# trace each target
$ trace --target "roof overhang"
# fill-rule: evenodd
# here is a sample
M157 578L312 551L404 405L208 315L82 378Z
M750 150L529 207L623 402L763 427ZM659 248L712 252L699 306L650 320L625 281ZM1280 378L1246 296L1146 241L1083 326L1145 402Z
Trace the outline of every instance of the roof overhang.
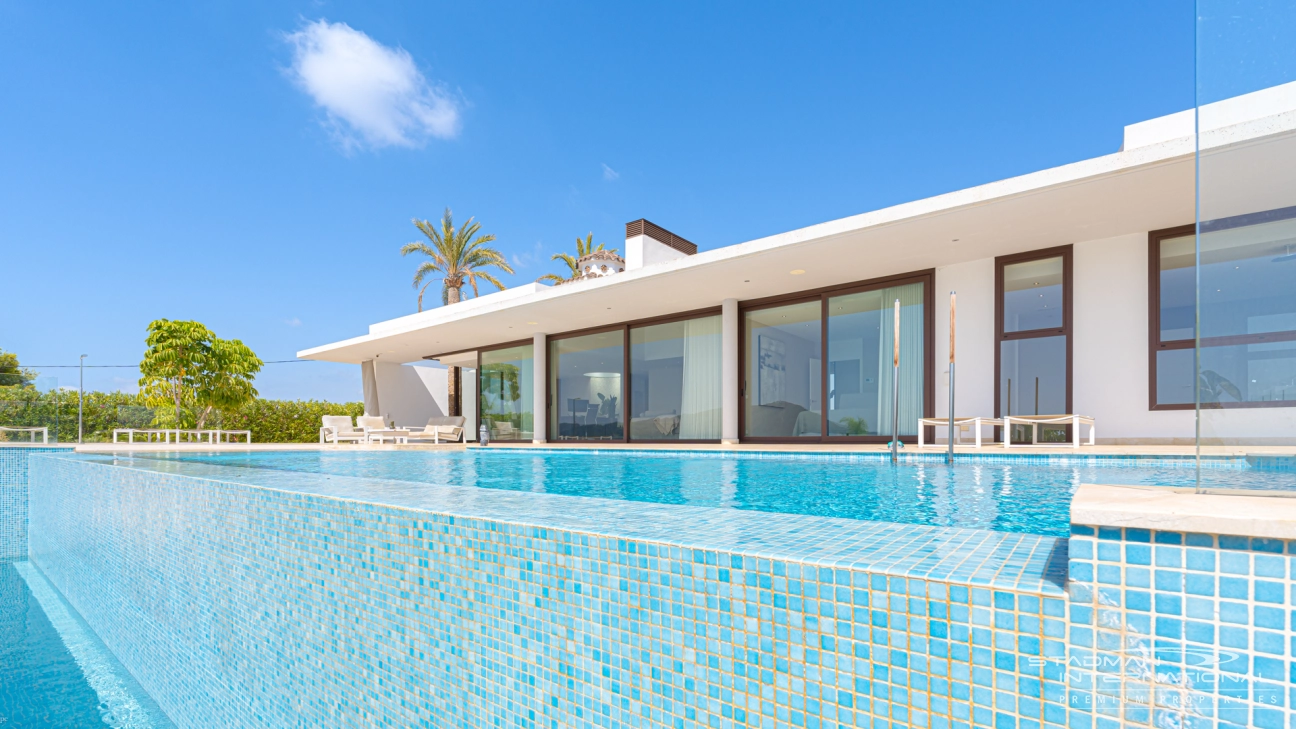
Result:
M1144 122L1143 144L1120 152L763 238L609 276L551 287L533 284L372 325L367 335L302 351L299 358L355 363L370 359L405 362L530 338L537 333L553 334L716 306L726 298L748 300L951 265L983 258L1182 225L1195 220L1194 142L1189 125L1185 136L1181 117L1170 123ZM1296 170L1296 83L1238 98L1260 97L1259 116L1236 113L1217 115L1223 126L1203 126L1201 146L1212 176L1229 184L1211 193L1210 217L1223 217L1292 205L1292 191L1267 170Z

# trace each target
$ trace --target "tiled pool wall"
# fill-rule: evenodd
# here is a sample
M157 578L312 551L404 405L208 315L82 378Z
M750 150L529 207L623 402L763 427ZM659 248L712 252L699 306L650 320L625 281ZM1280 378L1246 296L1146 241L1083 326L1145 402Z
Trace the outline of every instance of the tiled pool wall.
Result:
M1287 695L1291 667L1291 544L1160 533L1076 531L1070 589L1035 592L989 588L718 550L703 550L481 518L466 518L66 459L36 458L31 469L32 559L180 726L838 727L991 727L995 729L1248 726L1296 728ZM1245 625L1245 659L1220 664L1218 688L1205 689L1199 670L1188 683L1184 648L1203 638L1208 624L1215 656L1241 638L1223 627ZM1191 590L1206 589L1193 575L1208 575L1221 596L1206 598L1220 618L1186 618ZM1246 582L1246 601L1236 596L1234 578Z
M69 452L69 448L49 448L0 445L0 560L21 559L27 556L28 512L28 457L34 453Z
M1072 681L1072 701L1091 705L1096 726L1219 727L1258 727L1262 729L1296 728L1296 625L1296 541L1123 528L1073 525L1070 546L1069 664L1090 682Z

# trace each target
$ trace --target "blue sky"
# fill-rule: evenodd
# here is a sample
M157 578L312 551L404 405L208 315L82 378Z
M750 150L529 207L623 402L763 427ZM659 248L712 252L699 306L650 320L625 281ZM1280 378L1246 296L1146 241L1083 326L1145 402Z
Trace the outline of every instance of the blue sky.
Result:
M222 337L241 338L265 360L291 359L299 349L362 334L369 323L415 311L414 260L399 257L399 246L418 237L410 218L437 218L445 207L480 220L515 264L514 285L557 270L548 258L591 230L599 242L621 247L626 222L644 216L708 249L1115 151L1125 124L1188 108L1193 104L1193 6L1189 2L1093 3L747 3L527 4L282 2L81 4L7 0L0 4L0 229L6 305L0 311L0 347L37 364L138 362L148 321L163 317L201 320ZM317 364L268 365L257 385L266 397L359 399L358 367ZM87 384L108 389L134 386L132 371L92 370Z

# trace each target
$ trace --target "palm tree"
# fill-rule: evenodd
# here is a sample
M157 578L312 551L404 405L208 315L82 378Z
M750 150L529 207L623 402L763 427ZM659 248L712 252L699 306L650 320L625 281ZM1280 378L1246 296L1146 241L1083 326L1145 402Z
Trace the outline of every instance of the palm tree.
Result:
M471 218L457 230L454 225L451 210L446 208L438 228L426 220L413 219L413 224L425 235L429 242L415 241L401 247L401 256L420 252L433 259L419 264L413 279L413 285L418 291L418 311L422 311L424 293L439 274L442 282L442 304L458 303L463 297L463 286L471 285L474 297L478 295L478 279L492 284L501 290L506 288L495 276L480 269L494 266L509 274L514 273L502 253L485 245L495 240L495 235L478 235L481 225Z
M556 274L547 274L536 280L540 282L548 282L561 283L576 278L582 274L578 263L579 259L597 250L605 250L605 245L601 243L594 248L591 231L584 240L577 236L576 243L577 255L574 257L566 253L560 253L552 255L551 260L560 260L570 268L570 275L565 278ZM618 253L616 248L608 250L613 254Z

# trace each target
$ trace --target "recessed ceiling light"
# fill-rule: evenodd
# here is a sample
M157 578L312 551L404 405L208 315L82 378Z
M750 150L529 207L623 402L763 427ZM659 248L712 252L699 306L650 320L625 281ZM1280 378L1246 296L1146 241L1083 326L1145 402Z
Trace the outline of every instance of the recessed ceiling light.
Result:
M529 325L535 325L539 323L535 321L527 321L529 322L525 322Z
M806 271L802 269L795 269L790 271L791 276L792 275L801 275L805 273Z

